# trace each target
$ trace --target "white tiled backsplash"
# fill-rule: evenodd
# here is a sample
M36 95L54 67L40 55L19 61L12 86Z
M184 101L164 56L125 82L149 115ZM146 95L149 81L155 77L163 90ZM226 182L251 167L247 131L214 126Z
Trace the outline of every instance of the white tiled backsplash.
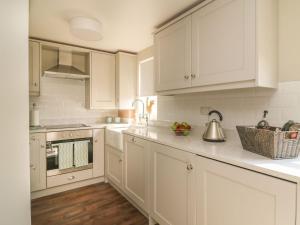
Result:
M40 123L44 125L45 124L57 124L80 123L87 123L104 122L106 116L117 116L117 110L89 110L85 108L85 81L77 80L62 79L41 77L41 93L40 97L30 97L30 103L31 107L34 102L39 105L40 113Z
M235 129L235 125L255 125L262 118L263 110L269 110L269 114L267 118L271 125L280 127L289 120L300 122L300 81L295 82L286 82L280 83L277 90L263 89L250 89L223 91L216 92L200 93L184 95L163 97L164 96L158 96L158 107L157 118L161 121L185 121L195 125L203 126L208 120L208 115L200 115L200 107L210 107L218 110L224 115L224 121L222 122L222 126L227 129Z

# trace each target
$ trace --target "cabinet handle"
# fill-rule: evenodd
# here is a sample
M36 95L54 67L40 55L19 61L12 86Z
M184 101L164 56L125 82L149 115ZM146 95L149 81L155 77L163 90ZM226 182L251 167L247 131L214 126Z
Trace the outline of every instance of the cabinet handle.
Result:
M133 137L132 136L131 140L134 144L135 142L135 138Z
M121 159L119 159L119 163L120 163L124 160Z
M99 142L97 141L99 140L95 139L95 143Z
M191 78L194 79L196 78L196 75L195 74L191 74Z
M30 164L30 168L34 170L36 170L36 167L32 164Z
M69 180L71 180L75 179L75 176L72 176L68 177Z
M35 88L37 85L36 81L34 84Z
M193 165L190 163L188 163L187 166L187 170L189 171L193 170Z
M190 78L188 77L190 76L186 75L184 76L185 80L188 80Z
M39 147L44 148L45 148L45 145L42 145Z

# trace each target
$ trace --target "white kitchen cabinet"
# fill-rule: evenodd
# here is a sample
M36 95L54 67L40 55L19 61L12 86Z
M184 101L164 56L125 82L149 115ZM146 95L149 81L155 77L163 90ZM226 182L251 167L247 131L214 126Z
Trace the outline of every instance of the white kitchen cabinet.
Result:
M296 215L296 184L291 182L286 181L244 169L216 161L200 157L197 157L197 189L196 193L197 203L197 225L255 225L259 224L264 225L295 225Z
M116 96L117 105L119 109L128 109L132 108L132 103L135 99L137 95L137 57L135 54L131 54L122 52L118 52L116 55L116 92L117 98Z
M151 217L161 225L195 225L195 192L195 170L194 155L186 152L162 145L154 143L151 143L150 175Z
M39 96L40 94L40 45L38 42L30 41L29 42L29 92L30 96Z
M38 133L34 134L30 134L30 174L31 192L46 189L46 138L45 133Z
M115 55L107 53L97 52L91 52L91 72L90 79L86 83L86 100L87 108L92 109L113 109L116 107L115 100Z
M93 132L93 177L99 177L104 176L104 134L104 129L94 129Z
M277 88L277 50L277 0L268 0L264 1L254 0L215 0L213 1L206 1L197 6L185 14L183 19L173 21L172 25L161 28L156 35L156 39L177 25L181 24L185 20L190 20L191 22L185 26L190 26L190 45L184 49L179 44L172 46L173 50L163 50L161 42L156 42L155 47L158 51L156 60L157 74L156 90L163 94L175 94L206 91L253 87L258 87ZM191 67L191 72L180 70L175 66L179 63L174 60L179 55L182 57L184 50L191 53L191 61L187 66ZM176 88L168 86L161 88L160 81L171 79L174 73L166 72L160 69L162 62L165 68L169 68L174 67L178 73L173 80L179 82ZM186 75L190 76L190 82L184 81L179 81L177 77L182 77ZM168 59L167 61L161 56L163 51Z
M191 81L190 77L191 73L191 17L189 16L184 18L178 22L173 24L155 35L155 40L154 38L155 46L155 75L156 91L162 91L175 89L186 88L191 86Z
M106 145L105 148L106 148L105 153L106 151L106 175L109 180L119 188L122 189L123 183L123 153L120 151L108 145Z
M198 86L234 82L251 80L255 80L256 74L255 27L256 1L250 0L217 0L199 10L192 14L192 39L193 47L192 51L193 67L192 71L196 76L192 81L192 86Z
M127 135L125 135L124 138L124 182L123 186L124 188L124 192L142 209L147 213L149 209L149 147L148 142L142 139Z

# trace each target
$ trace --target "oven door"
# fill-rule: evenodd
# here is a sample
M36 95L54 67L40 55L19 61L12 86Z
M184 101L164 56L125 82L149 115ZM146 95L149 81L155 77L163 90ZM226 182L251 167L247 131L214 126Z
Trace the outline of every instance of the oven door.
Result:
M53 176L66 173L87 169L93 168L93 142L92 138L84 138L82 139L77 139L58 141L47 142L47 176Z

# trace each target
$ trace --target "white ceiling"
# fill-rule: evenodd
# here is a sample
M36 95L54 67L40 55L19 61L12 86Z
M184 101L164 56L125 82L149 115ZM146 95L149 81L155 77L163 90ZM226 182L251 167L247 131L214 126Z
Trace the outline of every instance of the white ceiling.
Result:
M124 50L137 52L153 44L153 40L152 33L157 25L163 22L193 4L200 0L30 0L30 36L38 38L46 39L94 48L112 51L120 50ZM103 26L103 39L100 41L83 41L75 37L70 33L68 20L76 16L86 16L94 18L102 22Z

